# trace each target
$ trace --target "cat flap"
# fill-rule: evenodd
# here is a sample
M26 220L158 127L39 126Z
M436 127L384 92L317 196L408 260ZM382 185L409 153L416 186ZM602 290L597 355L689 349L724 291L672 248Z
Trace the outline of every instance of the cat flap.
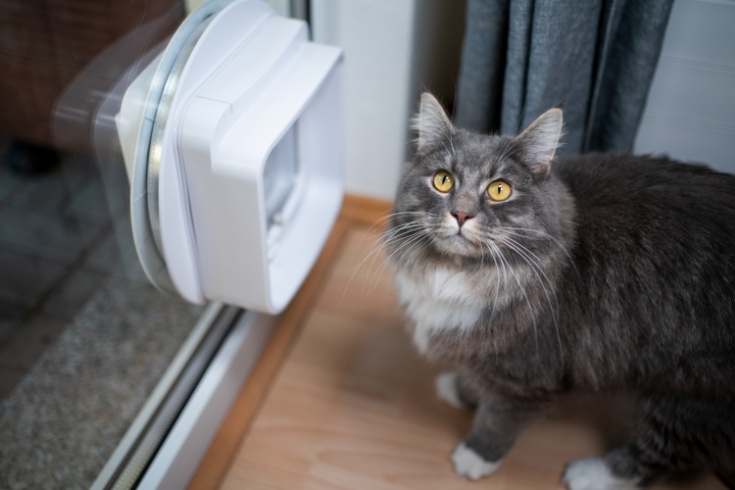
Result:
M563 111L559 108L554 108L545 112L535 120L518 136L514 139L523 155L523 160L531 164L531 170L540 175L544 176L549 173L551 162L559 145L563 124Z

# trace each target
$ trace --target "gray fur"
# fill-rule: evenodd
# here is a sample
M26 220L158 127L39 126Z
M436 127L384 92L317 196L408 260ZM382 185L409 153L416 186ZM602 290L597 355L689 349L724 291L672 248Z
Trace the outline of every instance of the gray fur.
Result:
M509 450L518 434L560 395L571 390L629 389L637 395L638 428L626 445L604 456L612 474L647 485L675 469L700 466L728 470L735 458L735 177L663 158L622 154L590 154L552 163L539 157L546 143L556 145L561 127L560 111L556 133L547 113L518 137L477 135L454 127L438 130L438 123L446 120L443 112L421 110L435 119L422 125L433 129L430 135L418 135L422 143L413 162L405 167L385 240L412 328L421 329L419 316L410 314L434 299L421 297L414 287L441 269L470 280L464 289L452 283L456 291L469 291L467 305L479 297L486 302L471 328L451 325L427 330L423 351L429 358L452 361L460 367L459 396L477 409L473 426L464 443L488 461L498 461ZM483 190L498 177L512 184L512 196L505 202L491 202ZM469 239L450 233L451 213L467 213L473 222ZM442 168L456 176L455 188L443 195L432 188L431 177ZM447 294L441 305L461 313L466 303Z

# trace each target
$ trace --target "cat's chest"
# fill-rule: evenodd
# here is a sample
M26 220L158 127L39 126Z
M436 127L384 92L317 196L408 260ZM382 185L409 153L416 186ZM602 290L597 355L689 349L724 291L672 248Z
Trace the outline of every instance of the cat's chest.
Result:
M396 271L396 280L399 297L406 310L406 314L414 324L413 340L420 352L426 352L431 336L439 331L450 330L465 330L473 328L480 318L487 304L486 292L478 283L478 277L472 274L450 269L439 268L418 274L405 271Z

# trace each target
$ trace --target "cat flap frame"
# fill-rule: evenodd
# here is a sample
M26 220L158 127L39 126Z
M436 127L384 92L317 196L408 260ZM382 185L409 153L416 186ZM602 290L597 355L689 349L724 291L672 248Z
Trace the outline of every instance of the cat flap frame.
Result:
M147 224L159 234L136 237L136 248L150 280L162 289L160 269L144 259L142 249L156 243L173 290L192 303L218 301L270 313L282 312L300 286L320 252L339 211L343 190L342 161L342 57L340 49L309 42L305 22L278 17L268 5L259 0L219 1L202 4L203 9L219 2L221 10L201 17L199 30L188 28L197 36L184 63L172 64L178 71L165 73L166 84L176 86L164 111L159 106L156 115L165 114L165 123L147 146L139 134L134 146L129 142L140 120L140 102L167 57L178 57L183 44L170 46L127 91L116 122L133 183L137 172L148 172L148 184L154 179L154 188L132 189L131 205L141 200L142 193L157 195L157 216ZM156 179L150 178L152 166L157 166ZM130 156L147 154L147 160Z

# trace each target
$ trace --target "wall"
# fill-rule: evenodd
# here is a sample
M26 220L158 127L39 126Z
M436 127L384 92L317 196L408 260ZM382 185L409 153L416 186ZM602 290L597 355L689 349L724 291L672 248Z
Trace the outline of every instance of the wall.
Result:
M313 40L344 47L346 62L346 182L347 192L385 199L393 198L402 166L411 154L409 121L415 109L420 91L425 88L435 90L441 99L451 102L456 79L464 19L464 1L427 0L312 0L311 7Z
M735 173L735 27L735 0L676 0L673 7L660 60L651 88L635 147L636 153L666 153L676 158L707 163L720 170Z
M279 15L286 16L290 16L292 11L291 4L291 0L264 0L270 4ZM206 0L184 0L184 4L185 12L188 14L204 2Z

